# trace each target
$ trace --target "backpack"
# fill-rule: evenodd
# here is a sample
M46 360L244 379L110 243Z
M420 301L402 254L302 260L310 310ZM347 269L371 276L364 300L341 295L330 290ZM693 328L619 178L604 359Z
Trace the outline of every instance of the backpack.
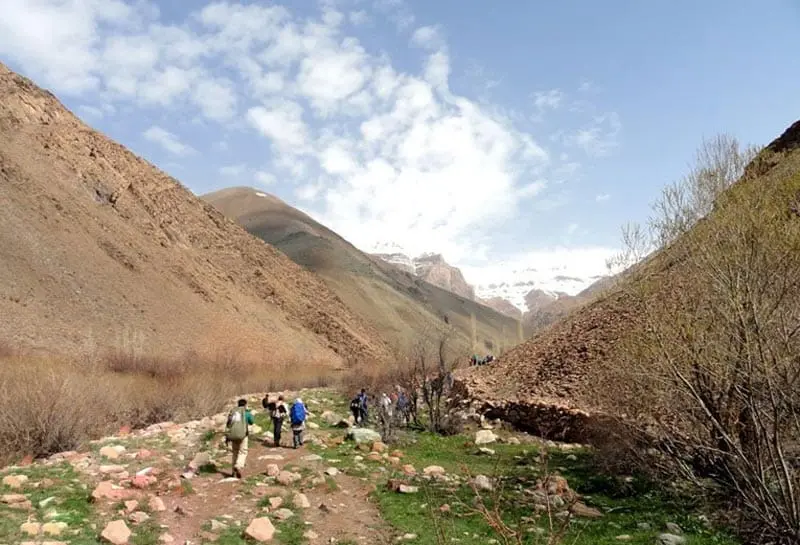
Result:
M294 403L291 408L290 416L292 424L299 424L305 421L306 415L305 408L302 403Z
M286 409L285 404L281 402L280 404L273 404L271 411L272 418L283 419L286 414Z
M355 398L351 401L350 406L350 410L353 411L358 411L360 407L360 404L358 398Z
M249 431L246 418L246 408L236 408L229 414L226 432L226 437L231 440L239 441L247 437Z

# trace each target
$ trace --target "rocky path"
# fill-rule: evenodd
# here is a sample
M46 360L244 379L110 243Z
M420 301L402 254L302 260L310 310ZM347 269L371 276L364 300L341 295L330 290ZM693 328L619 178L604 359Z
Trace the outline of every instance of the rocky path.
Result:
M314 452L342 442L342 432L318 419L327 402L311 399L306 446L296 450L285 445L291 441L291 432L284 434L282 447L273 447L270 434L259 425L253 426L243 480L231 478L231 455L222 442L226 413L183 424L162 423L134 433L123 433L93 442L80 452L65 452L35 463L0 470L0 520L0 542L46 543L51 545L105 542L114 545L185 544L212 543L230 537L277 543L391 543L394 536L370 498L374 486L367 477L350 475ZM257 411L257 422L266 427L266 418Z

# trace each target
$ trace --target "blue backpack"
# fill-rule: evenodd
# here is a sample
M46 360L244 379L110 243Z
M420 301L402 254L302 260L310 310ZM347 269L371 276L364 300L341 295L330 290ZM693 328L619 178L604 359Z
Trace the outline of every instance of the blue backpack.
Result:
M290 417L292 424L299 424L305 421L306 417L306 413L304 405L301 403L294 403L290 410Z

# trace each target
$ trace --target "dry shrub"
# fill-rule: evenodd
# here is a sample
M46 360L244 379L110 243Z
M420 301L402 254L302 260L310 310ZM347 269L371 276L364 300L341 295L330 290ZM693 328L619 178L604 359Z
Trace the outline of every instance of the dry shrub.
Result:
M304 361L274 353L260 361L240 359L235 349L222 350L210 357L191 353L181 358L171 359L147 356L129 346L112 353L79 361L60 360L53 357L34 357L19 354L0 358L0 462L24 455L44 456L78 447L85 440L102 436L125 425L135 428L166 421L181 421L218 413L231 398L244 393L324 386L334 383L336 372L327 362L320 360Z
M662 455L656 458L663 467L690 479L702 490L712 490L728 501L738 527L749 543L800 543L800 377L800 219L790 209L800 193L800 178L796 163L793 170L778 169L762 179L746 179L718 200L715 211L673 246L673 253L681 252L679 287L643 282L631 290L644 306L642 332L626 344L612 370L609 382L619 385L605 401L612 409L639 422L641 431L656 439ZM668 300L654 294L666 288L673 294Z

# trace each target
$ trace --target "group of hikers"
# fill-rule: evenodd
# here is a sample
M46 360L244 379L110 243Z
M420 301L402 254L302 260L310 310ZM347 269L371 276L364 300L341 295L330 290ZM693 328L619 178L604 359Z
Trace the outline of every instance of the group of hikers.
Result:
M225 441L231 448L232 454L233 476L241 480L245 465L248 451L248 441L251 425L255 425L252 411L248 408L246 399L239 399L236 407L229 413L226 424ZM303 435L307 414L307 410L301 398L297 397L288 409L281 394L274 402L267 393L262 401L262 405L270 417L273 425L273 446L280 447L282 427L288 415L293 435L293 448L297 449L305 443Z
M488 364L494 362L494 356L490 354L481 359L476 355L472 355L470 359L470 364L473 366L480 366Z
M382 423L389 421L400 420L405 426L409 425L411 418L411 402L405 391L397 385L391 394L383 393L379 396L378 404L379 418ZM350 408L356 426L365 426L369 418L369 409L368 396L364 388L350 401Z

